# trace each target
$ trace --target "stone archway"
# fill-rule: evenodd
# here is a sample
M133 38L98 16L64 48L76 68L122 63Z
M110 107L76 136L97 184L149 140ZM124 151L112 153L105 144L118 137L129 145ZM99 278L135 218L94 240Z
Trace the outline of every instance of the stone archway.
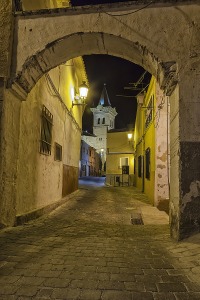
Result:
M44 11L40 12L19 14L15 16L15 30L11 73L7 87L12 89L21 99L25 100L27 94L44 73L70 58L86 54L108 54L125 58L142 66L156 77L165 93L170 96L171 108L171 175L170 218L172 237L180 239L200 229L199 211L194 213L192 203L200 201L199 185L200 177L199 167L200 129L196 113L199 109L200 95L198 80L200 69L199 29L200 19L200 9L196 1L189 3L180 0L176 5L163 1L157 1L144 9L140 9L142 4L128 2L96 7ZM194 185L197 192L192 193ZM183 209L179 208L183 203Z
M153 56L149 51L137 43L135 43L114 35L102 33L77 33L64 37L46 46L46 48L27 59L23 65L21 71L17 73L15 79L14 76L11 83L13 91L17 89L17 86L22 88L28 94L35 84L45 73L68 60L75 57L80 56L94 54L106 54L120 57L133 62L143 67L156 77L160 74L165 74L164 64L159 63L158 59ZM173 72L176 73L176 66ZM169 63L169 68L173 63Z

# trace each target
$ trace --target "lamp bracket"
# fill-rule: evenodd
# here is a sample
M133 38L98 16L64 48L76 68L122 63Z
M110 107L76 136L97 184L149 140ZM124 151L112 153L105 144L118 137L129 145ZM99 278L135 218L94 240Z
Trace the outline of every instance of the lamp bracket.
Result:
M72 109L74 105L75 106L86 106L88 104L84 103L76 103L72 102Z

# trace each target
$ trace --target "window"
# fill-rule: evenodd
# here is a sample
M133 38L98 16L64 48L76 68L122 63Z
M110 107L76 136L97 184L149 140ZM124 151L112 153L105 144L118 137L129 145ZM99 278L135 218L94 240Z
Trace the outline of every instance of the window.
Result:
M96 123L100 124L100 118L98 118L98 122Z
M105 118L103 118L102 123L103 124L105 124Z
M145 171L145 177L148 179L150 179L150 148L147 148L145 152L145 160L146 164Z
M86 170L86 165L81 165L81 170L85 172Z
M53 120L53 116L47 108L44 105L42 109L41 124L41 134L40 149L40 153L47 155L51 155L51 150L52 132Z
M149 128L148 127L150 124L153 118L153 112L154 100L154 96L152 95L149 102L147 106L146 113L145 128Z
M142 156L139 156L138 159L138 177L142 177Z
M62 159L62 146L56 143L55 144L55 158L53 158L57 161L61 161Z
M129 174L129 166L125 165L123 165L122 168L122 174Z
M120 158L120 168L122 168L122 166L129 166L129 158L127 157L124 157Z

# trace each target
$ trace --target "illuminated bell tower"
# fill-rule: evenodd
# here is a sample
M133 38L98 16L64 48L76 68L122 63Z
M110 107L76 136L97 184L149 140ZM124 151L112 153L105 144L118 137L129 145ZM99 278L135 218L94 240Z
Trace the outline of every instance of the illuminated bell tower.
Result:
M103 166L106 161L107 139L107 131L115 128L115 118L117 115L116 109L112 107L109 99L106 87L106 83L104 85L99 102L96 108L90 108L93 113L93 134L96 135L96 143L95 147L97 152L101 154L102 162Z

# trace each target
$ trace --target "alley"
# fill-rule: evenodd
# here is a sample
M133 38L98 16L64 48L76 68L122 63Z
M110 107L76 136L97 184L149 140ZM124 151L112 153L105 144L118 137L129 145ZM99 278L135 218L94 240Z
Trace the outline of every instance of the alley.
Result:
M170 239L168 225L158 224L155 219L155 224L147 225L134 225L130 220L139 215L142 207L150 206L146 197L132 187L113 188L104 186L98 181L98 186L82 184L79 189L69 201L50 214L18 227L5 229L0 232L0 300L21 299L63 299L68 300L73 299L98 300L169 300L200 299L200 288L198 284L198 272L200 263L199 254L200 239L198 235L192 240L188 242L184 241L177 244Z

